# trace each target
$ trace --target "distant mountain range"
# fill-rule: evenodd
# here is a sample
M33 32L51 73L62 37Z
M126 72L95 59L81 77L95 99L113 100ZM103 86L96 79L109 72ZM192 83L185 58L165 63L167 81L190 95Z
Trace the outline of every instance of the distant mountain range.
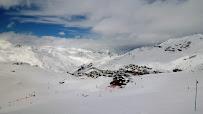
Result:
M65 73L68 72L74 72L78 70L82 65L87 65L91 63L94 68L105 70L117 70L131 64L142 66L146 66L151 68L156 71L171 72L175 69L180 69L187 72L203 71L203 34L197 34L176 39L171 39L163 43L154 46L138 48L126 53L122 55L119 55L109 51L93 51L84 49L72 48L68 48L47 46L35 47L20 45L14 45L9 42L4 40L0 40L0 62L9 62L18 65L24 64L43 68L57 72Z

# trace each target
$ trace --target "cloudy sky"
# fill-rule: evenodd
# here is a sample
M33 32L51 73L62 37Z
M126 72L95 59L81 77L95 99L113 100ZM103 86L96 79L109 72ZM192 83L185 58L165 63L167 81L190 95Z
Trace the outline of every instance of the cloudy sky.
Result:
M0 0L0 36L11 40L12 35L13 41L17 41L14 37L20 37L21 34L24 39L28 37L32 37L30 42L35 42L39 39L49 43L48 39L53 40L58 42L57 39L60 41L67 39L67 42L74 41L80 42L80 45L94 45L98 47L117 49L130 49L145 45L153 45L167 40L167 39L191 35L197 33L203 33L203 13L202 15L203 7L202 8L203 0ZM62 45L65 45L63 41ZM58 43L59 46L62 43ZM92 43L94 44L87 44Z

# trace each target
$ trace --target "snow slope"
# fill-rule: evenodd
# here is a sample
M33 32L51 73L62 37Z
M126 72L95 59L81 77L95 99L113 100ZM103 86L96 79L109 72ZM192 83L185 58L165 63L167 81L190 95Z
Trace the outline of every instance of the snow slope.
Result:
M5 41L0 40L0 113L7 114L58 114L105 114L174 114L189 114L193 113L202 114L203 110L203 79L202 75L203 67L203 35L197 34L192 36L188 36L183 38L169 40L161 44L151 47L145 47L134 50L123 55L110 57L112 56L107 52L97 52L81 49L54 47L49 47L45 46L41 47L34 47L15 45ZM92 61L93 65L99 69L116 70L130 64L134 64L142 66L146 66L151 68L165 71L165 73L155 74L151 74L136 76L131 76L132 80L122 89L118 87L114 88L109 87L112 77L107 77L101 76L95 79L84 76L78 77L73 76L66 73L62 73L67 71L74 72L80 65L88 66ZM194 113L195 85L196 80L198 80L197 111ZM171 71L176 68L182 69L185 72L173 72Z
M128 84L124 89L112 88L107 87L112 78L102 77L95 79L83 77L84 78L79 78L66 74L61 74L39 68L40 67L33 67L26 65L16 65L5 63L0 63L0 70L0 113L7 114L191 114L193 113L202 114L203 110L203 81L202 72L190 73L183 72L177 73L165 73L132 77L134 82ZM198 84L197 107L197 112L194 112L195 84L196 78L199 82ZM62 80L66 82L63 84L58 83ZM29 94L34 94L34 97L29 97Z
M54 47L49 46L35 47L26 46L18 45L11 44L10 42L2 40L0 40L0 61L3 62L19 62L27 63L33 66L39 66L39 67L48 69L53 71L60 72L74 71L75 70L81 65L93 62L99 64L98 62L100 62L100 64L104 61L111 58L112 55L111 55L109 51L94 52L89 50L72 48Z
M171 71L176 68L183 69L183 70L188 72L198 70L203 71L203 35L199 34L194 35L176 39L171 39L165 42L155 46L151 47L144 47L136 49L123 55L117 57L108 61L104 64L99 67L99 68L104 69L117 69L125 66L130 64L145 65L149 67L151 67L155 69L159 69Z
M56 47L47 46L37 47L24 46L20 45L16 45L12 44L7 41L0 40L0 61L5 62L20 62L27 63L34 66L38 66L42 68L50 69L50 70L63 73L64 72L74 72L80 65L86 64L93 63L93 66L102 69L116 70L130 64L145 65L154 69L169 71L169 72L176 68L182 69L185 71L203 70L203 35L199 34L194 35L176 39L171 39L161 44L151 47L144 47L136 49L127 53L123 55L117 56L113 55L108 51L95 52L93 51L83 49Z

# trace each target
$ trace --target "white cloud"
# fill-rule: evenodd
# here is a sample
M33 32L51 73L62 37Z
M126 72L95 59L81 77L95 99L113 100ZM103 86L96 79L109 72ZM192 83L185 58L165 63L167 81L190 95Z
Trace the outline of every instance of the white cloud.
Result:
M5 40L10 42L14 44L19 44L33 46L53 46L71 48L81 48L93 50L106 50L119 51L123 49L126 49L126 46L130 47L132 50L132 47L135 45L132 45L133 43L129 45L129 43L125 41L117 40L119 41L114 40L100 39L94 40L96 39L81 39L80 36L76 36L75 38L64 38L49 36L44 36L40 37L33 35L29 33L24 34L22 33L17 33L10 31L12 32L8 32L2 33L0 35L0 40Z
M21 0L0 0L0 7L3 8L8 9L13 6L19 5Z
M141 45L150 45L164 41L170 38L183 36L196 33L203 33L203 23L202 19L203 17L202 13L203 9L202 4L203 4L203 0L157 0L152 3L147 2L147 0L83 0L34 0L29 4L34 4L40 8L37 10L22 10L16 14L19 15L28 15L36 17L34 18L13 18L22 22L30 22L41 23L60 24L65 26L63 27L90 27L92 32L100 34L102 36L102 40L106 40L115 44L110 45L113 47L122 46L130 46L135 47ZM69 21L73 15L82 15L86 16L86 19L79 21Z
M75 36L75 39L79 39L81 37L79 36Z
M61 35L65 35L66 34L62 31L57 34Z
M5 40L10 42L14 44L19 44L35 46L60 46L69 48L73 47L78 48L85 48L94 49L96 47L101 49L100 46L98 46L96 42L101 42L99 41L98 41L90 39L76 39L80 36L78 36L74 39L70 38L62 38L51 36L44 36L40 37L27 33L29 34L17 33L16 33L12 31L10 32L5 32L0 34L0 40Z
M7 26L7 28L12 28L16 25L15 24L14 22L10 22Z
M0 8L9 9L10 7L17 6L25 6L30 7L31 1L29 0L0 0Z

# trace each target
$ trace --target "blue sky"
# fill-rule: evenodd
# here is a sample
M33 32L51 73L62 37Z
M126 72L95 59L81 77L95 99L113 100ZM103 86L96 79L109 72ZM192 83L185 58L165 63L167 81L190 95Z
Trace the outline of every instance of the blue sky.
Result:
M202 8L203 0L0 0L0 34L7 32L12 31L16 34L27 34L40 37L49 36L70 39L68 38L79 39L91 39L100 40L97 45L104 47L130 49L141 46L147 45L153 45L167 40L171 38L175 38L198 33L203 33L203 21L202 23L203 14L202 16L203 6Z
M90 27L83 28L79 27L64 27L63 25L59 24L40 23L30 22L22 23L15 19L12 18L22 18L26 19L33 18L37 18L33 16L14 15L8 13L13 12L19 12L17 11L22 9L19 7L19 8L11 8L7 10L0 8L0 19L1 17L0 26L0 33L11 31L13 31L17 33L27 33L39 36L52 36L59 37L74 38L80 36L80 38L83 38L85 36L90 36ZM86 18L83 16L74 16L71 21L78 21L83 20ZM59 32L63 32L66 34L61 35L60 36ZM9 23L12 26L8 27ZM29 9L31 8L27 8L27 10Z

